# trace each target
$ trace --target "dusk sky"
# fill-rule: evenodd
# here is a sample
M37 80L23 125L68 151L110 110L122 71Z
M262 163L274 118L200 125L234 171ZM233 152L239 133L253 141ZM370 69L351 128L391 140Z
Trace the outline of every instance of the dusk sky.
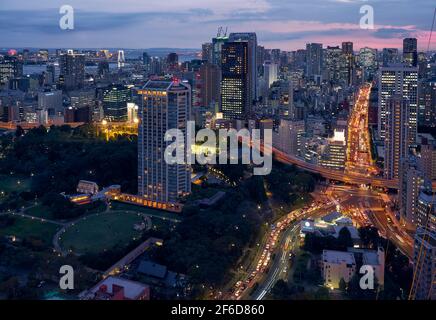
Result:
M375 48L392 47L401 47L403 37L417 37L419 50L426 50L435 4L434 0L245 0L76 0L0 0L0 47L6 48L23 47L56 48L116 47L129 48L200 48L202 43L209 41L216 33L219 26L228 27L229 32L256 31L258 36L259 43L267 48L280 48L286 50L302 48L309 42L319 42L328 45L338 45L343 41L354 41L356 49L366 46ZM75 30L66 31L59 29L59 8L67 3L75 9ZM375 30L363 30L359 28L360 15L359 8L365 4L373 5L375 15ZM434 34L431 49L436 49L436 36Z

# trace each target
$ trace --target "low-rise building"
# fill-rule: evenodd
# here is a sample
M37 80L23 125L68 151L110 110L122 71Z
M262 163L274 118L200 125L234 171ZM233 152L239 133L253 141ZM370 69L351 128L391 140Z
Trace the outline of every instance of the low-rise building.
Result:
M109 276L100 282L95 286L89 290L83 298L85 300L150 300L150 290L149 286L138 282L125 279L119 277Z
M93 195L98 193L99 192L99 188L97 184L95 182L83 180L80 180L77 187L77 191L78 193L87 194L91 194Z
M333 289L338 289L342 278L346 283L350 281L356 271L356 263L355 259L354 254L350 252L346 252L330 250L323 250L322 259L322 274L324 281L325 286L327 286Z

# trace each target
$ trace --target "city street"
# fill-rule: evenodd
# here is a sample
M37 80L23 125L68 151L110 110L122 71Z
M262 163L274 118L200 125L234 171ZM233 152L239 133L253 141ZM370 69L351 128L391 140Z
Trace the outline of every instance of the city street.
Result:
M358 96L351 113L348 124L347 161L345 171L348 172L356 172L365 175L374 175L378 173L378 169L374 165L371 154L371 145L370 143L371 139L368 124L368 119L369 97L372 86L371 84L365 84L360 88Z
M411 258L413 250L413 240L408 234L400 229L398 224L393 221L385 203L386 198L380 193L371 189L352 186L331 185L324 191L323 198L330 199L317 205L313 205L307 210L297 210L290 213L272 227L267 243L257 264L255 269L248 273L247 278L236 283L230 299L243 300L249 299L260 300L264 299L278 279L286 279L289 271L289 254L295 250L300 245L299 234L300 230L299 223L306 218L316 219L328 214L337 209L352 219L356 227L367 226L371 225L379 228L381 236L389 239L406 255Z

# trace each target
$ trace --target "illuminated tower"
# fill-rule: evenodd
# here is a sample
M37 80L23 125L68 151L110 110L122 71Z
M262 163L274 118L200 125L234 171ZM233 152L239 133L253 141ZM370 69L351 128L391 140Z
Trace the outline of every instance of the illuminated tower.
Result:
M84 54L73 53L73 50L69 50L65 53L60 55L60 81L62 86L67 89L75 89L83 87L84 83L85 75L85 58Z
M405 38L403 41L403 60L407 65L415 67L417 66L418 57L417 48L417 39L415 38Z
M382 67L379 73L379 97L378 120L378 133L380 138L384 140L386 128L385 128L387 119L386 112L388 99L394 95L398 95L408 100L410 110L409 119L409 126L408 130L409 134L409 145L416 145L417 125L418 93L418 68L408 67L399 64L398 66Z
M249 94L250 104L250 108L253 101L257 96L257 83L258 79L257 60L257 37L256 33L248 32L244 32L240 33L231 33L229 37L230 42L247 42L247 65Z
M245 119L251 110L251 103L252 103L250 91L250 77L248 65L248 42L226 42L222 48L222 69L221 92L221 110L225 119L231 120L238 119Z
M191 106L191 89L189 85L178 81L158 81L150 80L139 93L142 95L142 102L139 107L138 150L138 194L148 200L162 203L173 204L177 203L179 198L191 192L190 165L184 164L167 164L164 155L166 148L171 142L165 142L165 133L171 129L178 129L182 131L186 142L187 136L187 122L189 118Z

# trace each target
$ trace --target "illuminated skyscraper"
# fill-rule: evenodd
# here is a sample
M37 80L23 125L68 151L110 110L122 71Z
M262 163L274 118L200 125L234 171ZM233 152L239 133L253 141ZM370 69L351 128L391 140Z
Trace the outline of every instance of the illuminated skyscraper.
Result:
M179 198L191 192L190 172L190 165L184 164L168 164L165 160L165 148L172 142L165 142L165 135L168 129L180 129L183 133L187 142L187 123L189 119L191 104L191 89L189 85L175 80L173 81L149 81L139 93L142 97L142 102L139 107L138 150L138 194L148 200L170 204L177 203ZM183 148L186 155L186 142Z
M342 49L343 59L341 69L342 77L341 77L349 86L352 82L353 78L354 56L353 46L353 42L343 42L342 45Z
M384 67L388 67L390 64L397 63L399 62L398 49L396 48L383 48L382 59L383 65Z
M79 88L83 87L84 83L85 73L85 55L83 54L74 53L72 50L68 50L68 52L60 55L60 81L62 86L67 90Z
M222 48L222 65L221 96L221 110L225 119L231 120L238 119L245 119L251 109L252 100L251 97L249 83L250 85L250 77L248 65L248 42L226 42Z
M401 96L408 101L410 112L408 121L409 125L408 131L409 133L409 145L416 145L417 123L418 91L418 72L417 68L407 67L400 65L397 66L382 67L379 72L379 94L378 127L379 138L384 139L385 135L387 100L394 95Z
M309 79L313 79L317 76L321 76L322 72L322 67L323 53L322 44L316 43L311 43L306 45L306 74Z
M21 77L23 74L23 65L21 61L19 61L17 57L13 56L5 56L2 61L0 58L0 84L6 84L9 80L9 79Z
M103 91L103 100L104 118L110 121L118 122L122 122L127 120L127 104L132 101L132 93L131 88L123 85L114 85L110 86Z
M416 226L416 220L417 202L420 190L424 183L424 177L422 172L418 170L416 164L412 163L405 159L400 165L400 171L401 169L399 180L400 184L399 193L399 204L401 221L412 229Z
M257 83L258 79L257 60L257 37L256 33L246 32L248 33L242 32L244 33L231 33L229 37L229 41L234 42L247 42L248 46L247 57L247 65L248 79L250 106L253 101L257 96Z
M407 65L415 67L417 66L418 57L417 48L417 39L415 38L405 38L403 41L403 60Z
M342 51L339 47L339 46L334 47L328 46L326 50L325 51L324 62L325 60L325 79L331 81L337 82L341 77L341 58L343 57L342 52Z

